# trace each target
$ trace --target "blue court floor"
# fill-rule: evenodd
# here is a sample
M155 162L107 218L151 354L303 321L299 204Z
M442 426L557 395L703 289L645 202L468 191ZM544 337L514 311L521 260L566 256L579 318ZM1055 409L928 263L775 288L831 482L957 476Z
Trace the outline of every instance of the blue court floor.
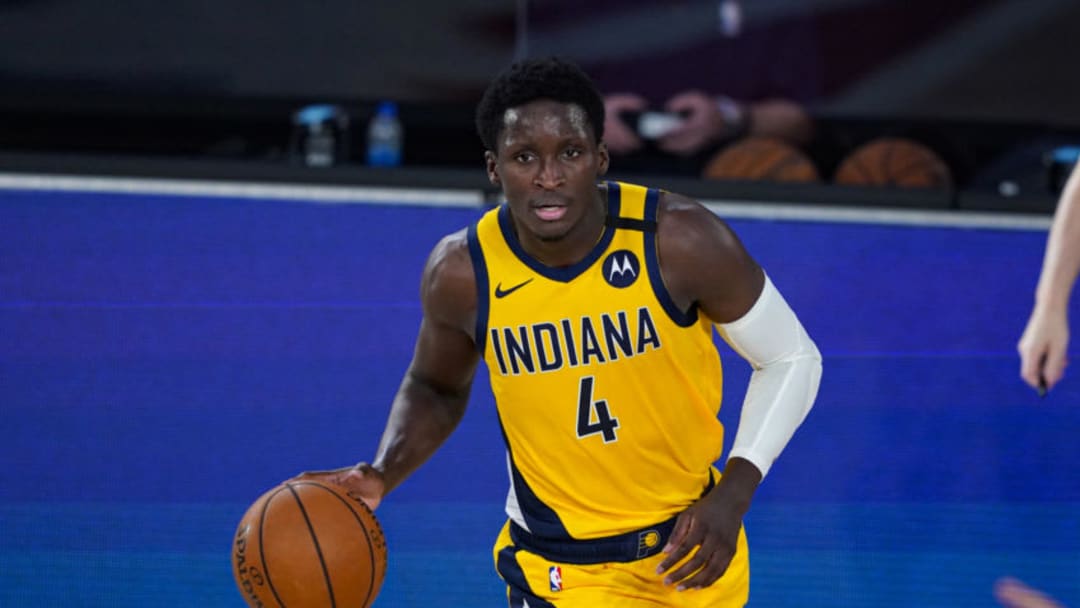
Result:
M229 555L234 528L249 503L275 483L300 471L341 466L371 457L412 346L419 318L418 273L437 238L476 220L482 209L370 204L335 205L242 198L6 190L0 196L0 606L244 606L231 578ZM1080 383L1077 372L1041 401L1019 381L1015 344L1026 320L1046 237L1042 231L742 219L730 223L792 304L825 355L825 371L818 403L762 487L747 520L753 577L751 607L921 607L994 606L990 588L1000 576L1014 576L1080 608ZM390 568L377 606L506 606L490 554L506 489L504 451L483 371L464 422L442 450L378 510L390 545ZM749 368L725 347L725 422L734 428Z

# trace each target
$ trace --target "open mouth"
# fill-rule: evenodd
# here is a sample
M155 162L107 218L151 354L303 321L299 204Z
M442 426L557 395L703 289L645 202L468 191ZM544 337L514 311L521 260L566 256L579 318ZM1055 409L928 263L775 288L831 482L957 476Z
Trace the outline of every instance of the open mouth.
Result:
M542 205L534 208L534 212L538 218L544 221L555 221L561 219L566 213L567 209L565 206L557 205Z
M532 212L542 221L556 221L563 218L567 214L569 200L565 197L554 193L545 193L544 195L538 196L531 201Z

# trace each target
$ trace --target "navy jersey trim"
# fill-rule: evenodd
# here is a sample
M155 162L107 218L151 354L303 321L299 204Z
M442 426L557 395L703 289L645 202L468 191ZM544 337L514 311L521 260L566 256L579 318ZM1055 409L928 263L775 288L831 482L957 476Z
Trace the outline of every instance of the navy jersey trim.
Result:
M579 262L571 266L554 268L543 264L531 256L525 251L517 237L513 227L509 204L505 203L498 209L498 217L500 229L504 239L516 257L535 272L552 280L566 283L571 281L579 276L595 263L606 250L614 236L616 231L614 227L605 225L605 230L600 240L588 254ZM618 216L620 205L620 192L618 186L613 182L608 182L608 208L607 212L609 216Z
M487 323L489 312L489 280L486 265L477 232L478 222L469 226L467 233L467 240L470 258L472 262L476 281L477 293L477 304L474 341L477 349L482 355L486 344Z
M513 522L510 523L510 535L514 544L529 552L554 562L579 565L585 565L614 562L625 563L657 555L666 545L675 526L677 516L665 521L645 528L610 537L583 540L565 541L546 539L528 532ZM657 535L651 546L644 543L643 538L649 534Z
M545 537L560 539L571 539L570 535L556 512L539 498L530 487L514 462L512 449L503 424L501 414L498 414L499 423L510 465L510 481L520 510L528 528L536 533Z
M510 536L515 546L554 562L582 565L615 562L626 563L650 557L659 553L666 545L674 529L678 514L666 520L637 530L601 538L578 540L563 540L544 538L522 528L511 520L509 527ZM715 487L715 480L710 468L708 481L701 494L702 498Z
M655 231L643 231L644 248L647 270L654 293L663 308L671 320L681 327L688 327L697 322L698 318L697 304L695 304L686 312L681 311L675 303L663 281L659 263ZM660 192L656 189L649 189L646 195L644 214L644 221L655 224L657 220Z
M556 512L539 498L531 488L518 469L511 453L510 457L511 479L518 505L527 526L535 534L542 537L556 539L568 539L572 538Z
M657 228L656 223L630 218L608 216L605 220L605 224L610 227L634 230L645 232L655 232Z
M541 599L534 594L517 559L516 555L519 549L509 545L499 551L496 564L496 570L507 584L509 591L508 596L510 608L522 608L527 600L529 607L544 608L555 608L554 605Z

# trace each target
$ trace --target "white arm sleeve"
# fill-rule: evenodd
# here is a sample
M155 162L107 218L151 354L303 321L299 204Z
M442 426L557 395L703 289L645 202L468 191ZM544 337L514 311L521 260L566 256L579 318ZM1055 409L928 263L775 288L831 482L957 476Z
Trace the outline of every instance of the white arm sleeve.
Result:
M730 323L716 325L720 335L738 354L748 361L753 369L732 448L728 458L741 457L753 463L765 476L811 408L818 390L822 369L820 353L792 310L766 275L764 288L757 301L744 316Z

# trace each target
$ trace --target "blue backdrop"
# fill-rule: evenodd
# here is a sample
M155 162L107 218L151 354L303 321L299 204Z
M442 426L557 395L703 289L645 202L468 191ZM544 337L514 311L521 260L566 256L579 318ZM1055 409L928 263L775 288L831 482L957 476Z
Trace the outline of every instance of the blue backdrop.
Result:
M437 238L476 219L481 210L133 195L4 191L0 198L0 603L6 606L243 606L231 579L229 553L234 528L249 503L269 487L299 471L341 466L371 457L402 372L408 362L419 319L418 274ZM800 315L826 357L819 401L760 491L746 523L751 542L752 606L992 606L990 589L996 577L1014 575L1080 607L1080 380L1074 373L1044 401L1020 383L1015 345L1027 316L1045 239L1042 232L743 220L731 223ZM481 371L466 418L444 449L380 507L392 561L378 606L505 606L490 554L506 490L504 454L485 374ZM749 368L722 346L728 380L722 417L733 429Z

